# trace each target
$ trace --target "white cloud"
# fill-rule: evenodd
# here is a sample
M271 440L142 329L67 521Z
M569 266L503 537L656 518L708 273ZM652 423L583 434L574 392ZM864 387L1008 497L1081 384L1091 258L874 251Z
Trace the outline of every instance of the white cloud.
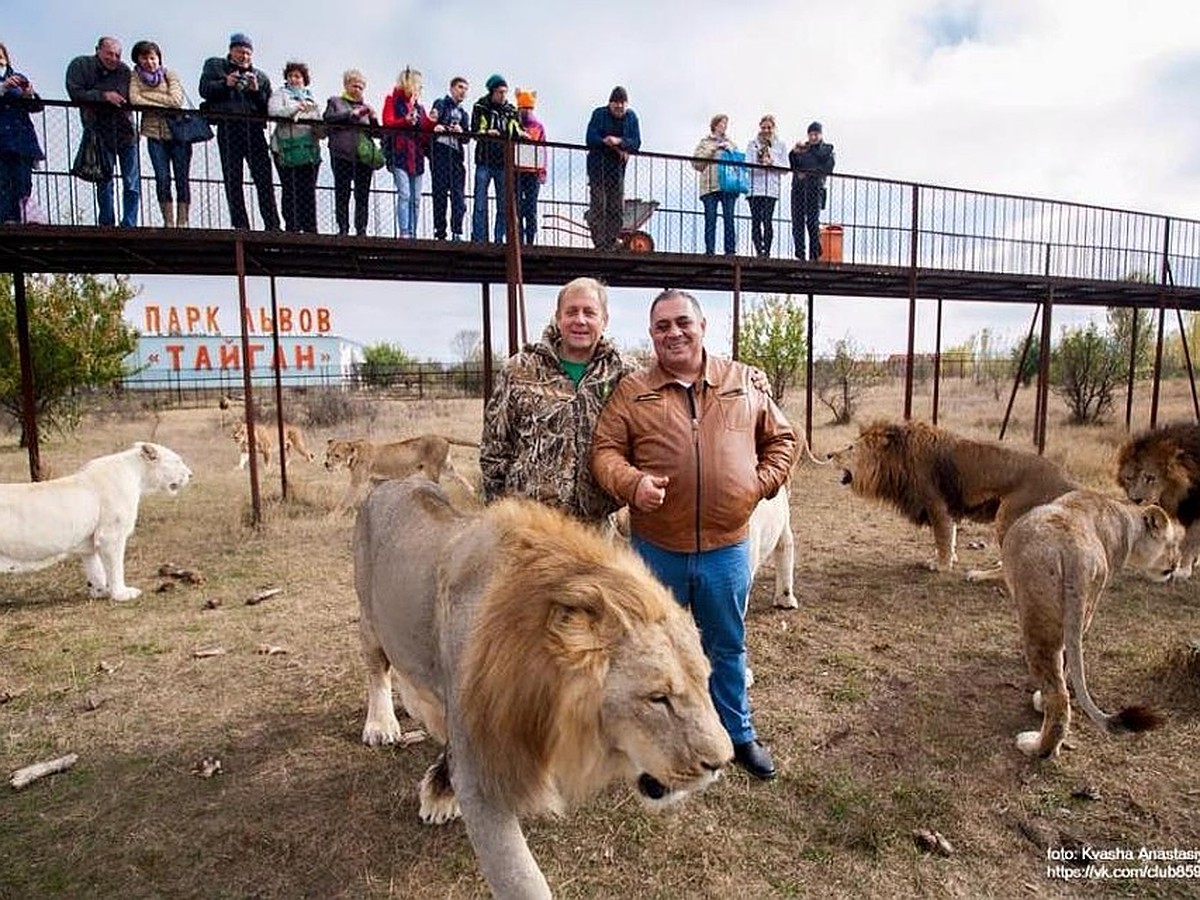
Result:
M618 82L628 87L648 149L689 153L717 110L729 113L733 136L744 142L763 111L774 111L789 142L815 117L823 121L844 172L1194 216L1200 208L1200 131L1193 104L1200 77L1200 18L1185 0L909 0L849 0L840 4L803 4L782 0L755 0L735 6L710 0L563 5L370 1L343 11L313 0L254 6L148 5L127 0L7 0L4 41L46 96L63 96L62 73L71 56L89 51L99 33L117 33L127 46L146 36L161 43L168 61L193 86L205 57L223 53L229 32L243 30L254 36L257 62L276 78L285 60L297 56L309 62L318 94L336 93L342 70L353 65L367 73L370 97L381 99L406 63L424 70L428 95L436 95L453 74L470 78L474 97L493 70L539 92L539 110L553 140L581 141L588 114ZM422 356L449 357L454 333L478 325L479 288L470 286L301 282L283 284L293 295L335 301L340 332L359 341L393 340ZM818 300L818 348L850 330L861 345L887 351L904 348L906 301ZM946 345L986 326L1023 337L1029 314L1024 308L946 304ZM616 293L613 331L624 344L642 341L649 290ZM208 280L148 280L146 295L215 296L236 304L234 279ZM529 288L530 329L543 320L554 292ZM923 302L919 344L932 347L932 301ZM493 286L493 305L503 307L504 286ZM709 316L717 340L724 315ZM726 295L706 302L727 307Z

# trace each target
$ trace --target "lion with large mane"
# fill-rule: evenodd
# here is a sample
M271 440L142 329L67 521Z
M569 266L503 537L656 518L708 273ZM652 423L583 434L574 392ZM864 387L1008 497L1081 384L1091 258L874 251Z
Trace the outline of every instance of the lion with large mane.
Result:
M977 441L920 421L897 423L879 421L863 428L858 438L846 448L831 453L829 458L842 468L842 481L857 494L892 506L913 524L933 527L937 555L931 569L949 571L956 562L957 523L962 520L995 524L997 543L1001 542L1009 526L1027 511L1076 488L1076 484L1059 465L1039 455L990 442ZM999 578L998 568L968 573L977 578Z
M1178 575L1182 578L1190 577L1200 551L1200 425L1189 423L1176 423L1141 432L1129 439L1119 448L1117 458L1117 479L1128 498L1140 503L1153 503L1161 506L1184 526L1186 532L1181 553L1182 559Z
M693 621L631 550L559 512L530 501L509 499L469 516L453 509L441 487L419 475L378 485L359 511L354 536L355 583L361 606L360 633L368 681L368 708L362 738L367 745L395 744L401 733L391 697L394 685L405 707L445 748L420 783L420 817L436 824L462 815L481 870L496 897L546 897L550 890L526 843L518 817L559 813L616 780L629 781L651 808L670 803L712 783L732 758L732 745L715 712L708 690L709 667Z

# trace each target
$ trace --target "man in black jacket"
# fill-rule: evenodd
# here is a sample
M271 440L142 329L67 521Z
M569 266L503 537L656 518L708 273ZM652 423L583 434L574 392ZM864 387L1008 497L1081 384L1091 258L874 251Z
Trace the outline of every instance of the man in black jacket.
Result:
M205 112L230 114L231 118L214 119L227 201L233 228L245 230L250 228L243 190L243 165L248 164L256 190L264 226L267 231L280 231L280 221L273 189L270 156L265 135L267 108L272 87L266 74L252 65L253 47L251 39L244 32L231 35L228 56L210 58L204 63L198 90L204 101Z
M140 196L140 164L138 143L129 106L129 82L132 70L121 60L122 45L116 38L105 36L98 40L94 55L79 56L72 60L66 71L66 89L71 101L81 104L80 113L85 130L90 130L98 137L106 171L111 175L115 164L119 163L123 187L121 227L137 226ZM110 177L96 184L97 224L111 227L116 223L113 184Z
M476 141L475 158L475 174L471 241L486 242L488 229L488 184L494 184L497 202L497 211L494 228L495 243L503 243L506 234L505 177L504 163L505 145L502 141L525 136L519 124L517 109L507 100L508 83L500 74L493 74L485 84L488 93L477 100L472 110L471 133L488 137Z
M814 121L808 126L807 141L798 142L789 153L789 160L793 175L791 191L792 223L795 252L797 259L805 259L805 231L807 231L809 259L817 260L821 257L819 220L820 210L825 207L826 195L825 184L826 176L833 171L835 163L834 146L823 141L821 122Z

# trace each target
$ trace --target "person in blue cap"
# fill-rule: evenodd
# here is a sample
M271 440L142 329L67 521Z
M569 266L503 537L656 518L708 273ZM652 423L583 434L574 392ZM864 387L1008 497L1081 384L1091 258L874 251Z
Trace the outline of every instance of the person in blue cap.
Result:
M226 57L211 57L204 63L198 90L205 102L204 111L211 113L226 113L247 118L213 118L215 128L225 190L232 227L248 231L250 225L243 192L243 167L248 165L256 190L264 228L269 231L280 231L280 220L273 189L271 159L265 134L271 85L267 74L253 66L253 43L247 34L238 32L231 35Z

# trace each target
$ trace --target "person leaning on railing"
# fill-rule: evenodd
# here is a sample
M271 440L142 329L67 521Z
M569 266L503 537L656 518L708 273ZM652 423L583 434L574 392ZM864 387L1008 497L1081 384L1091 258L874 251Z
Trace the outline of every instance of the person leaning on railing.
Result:
M338 233L343 236L349 234L349 204L352 190L355 204L354 222L356 235L366 234L369 214L369 197L374 170L370 164L360 160L358 152L360 136L366 136L365 126L379 126L379 121L373 108L364 101L364 94L367 82L364 75L358 69L350 69L343 73L344 92L339 96L328 98L323 120L330 126L327 133L335 190L335 211Z
M37 95L29 78L14 70L7 47L0 42L0 224L18 224L27 222L26 207L32 192L32 171L36 162L44 158L30 114L41 110Z
M628 106L628 94L623 86L615 86L612 91L607 105L596 108L592 113L586 132L587 158L590 204L586 217L595 247L602 250L616 250L623 219L625 169L629 155L641 148L640 125L637 115Z
M488 184L494 184L497 203L494 231L495 242L503 243L506 233L506 219L504 207L505 187L505 143L499 140L525 136L519 124L517 110L507 99L508 83L500 74L492 74L484 84L488 93L476 100L472 110L471 129L474 134L492 136L493 140L478 140L475 149L475 174L471 241L486 242L488 230Z
M284 82L279 89L273 92L268 102L268 111L273 119L289 119L276 124L270 141L281 185L283 219L288 232L317 233L316 187L321 160L318 130L323 118L310 87L310 74L306 63L289 60L283 70Z
M122 45L118 39L105 35L98 40L94 54L75 57L67 68L65 78L67 93L71 100L80 105L80 115L85 131L83 140L89 140L89 131L98 141L106 174L110 177L115 164L119 162L123 187L121 227L137 226L140 197L140 163L138 141L129 107L130 68L121 61ZM112 178L106 177L96 184L97 224L104 226L116 225Z
M173 139L164 114L156 112L144 112L141 117L140 133L146 140L148 152L154 173L156 190L164 227L185 227L189 224L190 196L190 172L192 149L190 144ZM183 107L183 88L176 71L163 67L161 50L154 41L142 40L134 43L131 53L135 65L132 71L129 90L130 102L137 106L154 106L177 109ZM172 196L172 170L174 174L175 197Z
M230 39L228 54L224 57L211 57L205 62L200 79L199 90L206 112L230 114L230 118L215 118L216 133L226 197L233 229L249 230L250 225L243 192L243 166L248 165L256 190L264 226L267 231L278 231L280 226L273 185L270 155L265 135L271 85L266 73L252 66L253 46L251 39L245 33L234 33Z

